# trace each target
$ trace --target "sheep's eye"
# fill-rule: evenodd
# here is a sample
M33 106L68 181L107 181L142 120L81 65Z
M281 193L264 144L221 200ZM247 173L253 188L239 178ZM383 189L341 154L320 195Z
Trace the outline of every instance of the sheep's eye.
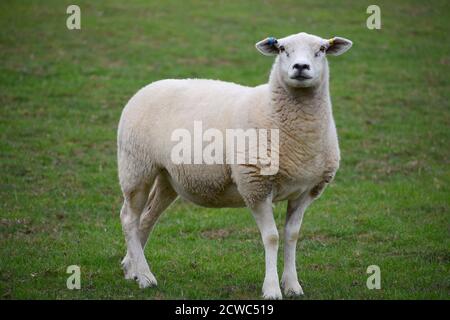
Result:
M279 48L279 52L282 53L284 52L285 53L287 57L289 57L289 53L286 51L284 46L280 45Z
M319 50L315 55L317 57L321 54L319 53L324 53L326 49L326 47L325 46L321 46Z

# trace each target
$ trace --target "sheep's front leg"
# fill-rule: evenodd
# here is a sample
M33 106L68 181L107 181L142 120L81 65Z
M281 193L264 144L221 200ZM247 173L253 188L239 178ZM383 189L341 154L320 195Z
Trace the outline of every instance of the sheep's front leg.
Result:
M296 246L302 221L305 210L312 201L310 196L308 193L299 197L298 199L288 202L284 236L284 269L281 282L286 296L298 296L303 294L303 290L299 283L296 268Z
M259 203L250 208L260 231L265 250L265 256L266 272L262 291L264 299L281 299L282 295L280 289L277 268L278 239L279 239L278 233L273 215L271 198Z

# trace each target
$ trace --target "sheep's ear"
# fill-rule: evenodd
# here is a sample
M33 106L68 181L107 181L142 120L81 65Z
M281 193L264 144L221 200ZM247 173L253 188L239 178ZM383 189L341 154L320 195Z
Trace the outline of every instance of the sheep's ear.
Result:
M277 39L272 37L269 37L255 44L255 46L259 52L260 52L264 55L268 56L272 56L278 54L279 52L279 45Z
M334 38L328 40L329 45L326 52L327 54L336 56L340 55L344 53L351 48L353 43L349 40L341 37L332 37Z

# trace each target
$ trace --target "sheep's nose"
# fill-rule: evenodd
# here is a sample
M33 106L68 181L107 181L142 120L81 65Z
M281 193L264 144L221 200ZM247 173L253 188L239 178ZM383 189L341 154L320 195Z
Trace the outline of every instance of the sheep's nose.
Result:
M301 64L297 63L293 65L293 69L295 69L299 71L302 71L306 69L306 70L310 70L310 65L308 64Z

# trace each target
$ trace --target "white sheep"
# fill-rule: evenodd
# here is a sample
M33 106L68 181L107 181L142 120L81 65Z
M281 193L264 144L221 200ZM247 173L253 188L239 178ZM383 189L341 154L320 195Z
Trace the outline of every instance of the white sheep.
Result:
M193 79L157 81L143 88L132 97L123 110L118 129L118 170L124 201L120 216L128 251L122 262L126 279L136 279L141 288L156 285L157 281L151 272L144 255L144 249L149 235L157 220L164 210L179 196L192 202L207 207L238 207L247 206L253 214L261 234L265 250L266 273L262 290L264 298L278 299L282 297L277 269L278 233L273 214L272 203L288 199L288 205L284 235L284 267L281 282L285 295L303 295L296 271L296 245L304 212L310 203L319 196L325 187L333 178L339 166L340 154L329 94L329 73L326 55L340 55L353 46L351 41L338 37L327 40L303 32L280 39L268 38L257 43L256 47L262 54L276 56L268 83L252 88L222 81ZM180 127L192 130L195 121L201 121L205 128L214 128L223 132L230 128L279 128L279 170L273 175L262 175L260 164L175 164L171 159L171 152L174 146L171 134Z

